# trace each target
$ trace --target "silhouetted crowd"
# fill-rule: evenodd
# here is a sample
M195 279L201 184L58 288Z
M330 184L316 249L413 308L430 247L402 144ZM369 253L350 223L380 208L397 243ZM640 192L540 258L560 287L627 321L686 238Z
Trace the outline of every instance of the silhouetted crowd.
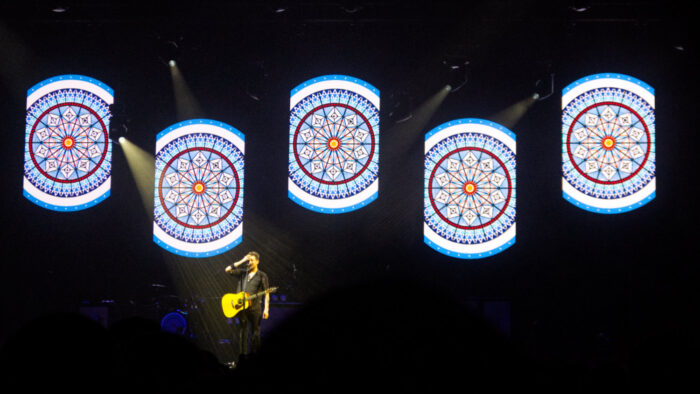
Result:
M198 348L185 337L163 331L158 323L140 318L125 319L107 328L80 314L61 314L42 317L26 325L5 344L0 355L3 393L64 389L74 392L119 392L134 391L159 393L188 392L204 393L219 390L242 393L351 392L380 390L429 393L447 390L464 392L511 393L521 390L564 393L645 391L657 387L662 390L678 383L677 376L695 371L685 362L695 357L672 359L673 350L658 341L639 351L634 362L626 365L604 363L583 369L580 365L575 368L560 364L546 365L527 356L478 316L446 295L399 280L386 280L341 289L309 303L283 322L265 338L260 352L230 369L208 352Z

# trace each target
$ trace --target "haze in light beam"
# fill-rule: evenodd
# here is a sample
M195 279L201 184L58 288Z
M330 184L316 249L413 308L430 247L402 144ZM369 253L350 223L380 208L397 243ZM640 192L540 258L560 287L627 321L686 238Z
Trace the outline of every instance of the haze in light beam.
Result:
M198 102L194 96L176 64L172 64L169 68L170 70L172 81L177 113L177 121L203 117L203 113Z
M534 96L530 96L515 103L503 110L489 117L490 120L503 126L511 130L516 125L529 109L537 100Z
M412 146L418 146L422 147L423 137L423 133L425 133L425 127L433 115L435 113L452 89L450 85L446 85L411 112L411 118L404 122L394 126L389 130L387 134L392 134L395 138L394 144L398 145L395 150L399 157L405 155ZM388 162L392 162L396 158L391 158Z
M151 154L142 149L123 137L120 137L119 143L123 150L133 177L135 182L145 209L152 222L153 218L153 211L154 205L153 201L154 193L155 171L155 157Z

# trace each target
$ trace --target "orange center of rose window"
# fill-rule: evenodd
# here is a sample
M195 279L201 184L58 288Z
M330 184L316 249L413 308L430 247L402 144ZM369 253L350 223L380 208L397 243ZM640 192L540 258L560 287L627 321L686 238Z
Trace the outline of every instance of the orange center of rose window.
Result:
M206 189L205 185L201 182L195 182L193 186L193 191L197 194L202 194L205 190Z
M70 149L74 147L75 141L72 137L67 137L63 139L62 144L65 149Z
M463 187L464 192L468 195L472 195L477 191L477 187L475 183L471 182L466 182Z
M336 150L340 147L341 143L339 139L335 137L328 139L328 147L332 150Z
M602 144L603 148L607 150L611 150L615 145L615 139L611 137L605 137L604 139L603 137Z

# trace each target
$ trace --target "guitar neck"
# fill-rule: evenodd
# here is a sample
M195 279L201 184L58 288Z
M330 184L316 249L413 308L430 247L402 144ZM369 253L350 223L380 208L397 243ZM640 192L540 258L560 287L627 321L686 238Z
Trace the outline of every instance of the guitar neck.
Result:
M245 299L251 300L261 296L275 291L276 289L277 288L272 288L267 290L245 297L247 298Z

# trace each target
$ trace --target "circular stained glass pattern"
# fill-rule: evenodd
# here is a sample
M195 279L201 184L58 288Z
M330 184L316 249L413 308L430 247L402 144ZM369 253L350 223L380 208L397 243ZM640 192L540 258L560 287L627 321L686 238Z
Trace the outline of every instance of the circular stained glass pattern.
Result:
M339 185L360 177L367 169L371 163L375 148L375 137L374 132L368 120L360 113L352 107L341 104L326 104L313 109L299 122L293 141L295 161L295 168L301 169L305 176L319 183L329 185ZM376 172L370 175L376 179Z
M379 125L378 92L360 80L339 76L327 76L303 84L293 92L290 122L289 194L294 201L307 208L324 213L340 213L360 208L375 199L377 194Z
M24 190L27 197L34 202L49 209L64 211L84 209L97 203L109 195L111 175L111 142L109 138L109 105L112 101L111 90L99 82L86 77L74 76L62 76L42 82L29 91L26 125L25 174Z
M108 134L106 126L98 114L87 106L77 103L62 103L51 107L42 113L34 124L29 136L29 154L37 171L50 180L59 183L75 183L86 179L97 172L108 155Z
M430 132L426 138L424 217L425 221L424 234L429 245L442 253L461 258L482 258L499 252L514 243L515 231L515 140L513 133L494 123L477 119L463 119L442 125Z
M159 148L156 157L156 180L154 222L154 234L158 243L177 254L193 257L204 257L222 253L239 243L242 234L244 150L242 135L230 126L224 128L220 122L197 120L175 125L159 137Z
M508 204L512 190L510 175L504 163L498 158L485 149L473 147L461 147L449 152L442 157L434 166L428 182L431 186L429 194L432 208L441 220L459 229L472 230L485 227L497 220L503 213ZM469 138L474 136L464 135L456 138Z
M619 213L639 207L654 197L655 189L655 134L653 100L653 91L640 82L629 77L615 74L592 76L565 89L562 127L564 194L566 199L587 210L604 213Z

